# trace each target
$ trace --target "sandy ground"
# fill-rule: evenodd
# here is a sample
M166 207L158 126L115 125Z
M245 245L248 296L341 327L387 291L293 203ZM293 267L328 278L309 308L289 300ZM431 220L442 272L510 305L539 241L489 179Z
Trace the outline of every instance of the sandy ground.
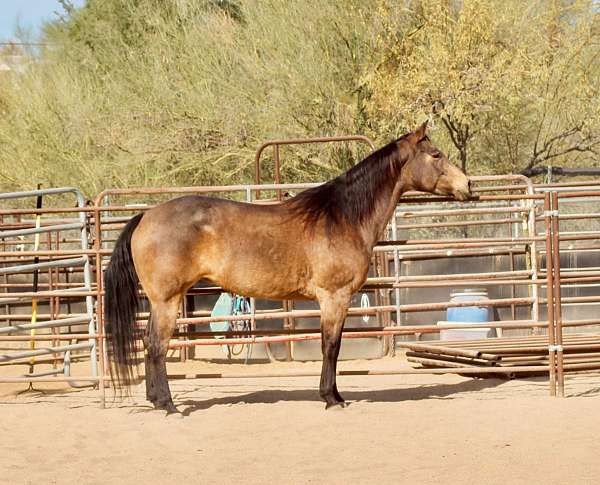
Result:
M418 484L547 484L600 483L600 374L587 374L568 377L566 399L549 398L545 379L504 381L494 379L476 380L455 376L347 376L338 378L340 391L352 404L346 409L326 412L317 395L318 378L212 379L173 381L174 398L184 418L166 417L163 412L151 410L143 400L143 386L135 387L133 400L110 402L107 410L99 409L99 391L58 389L16 394L23 385L0 384L0 484L223 484L233 483L256 484L274 483L307 484L403 483ZM398 358L340 363L342 369L396 368L405 364ZM190 369L198 373L225 370L244 371L243 365L187 364L169 364L169 372ZM319 369L320 363L254 364L250 370Z

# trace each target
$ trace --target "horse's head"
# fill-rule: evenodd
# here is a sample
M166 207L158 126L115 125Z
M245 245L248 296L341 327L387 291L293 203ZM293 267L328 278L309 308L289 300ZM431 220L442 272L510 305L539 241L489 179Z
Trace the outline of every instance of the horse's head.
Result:
M405 190L417 190L432 193L437 195L452 196L458 200L462 201L472 198L470 182L466 175L449 161L448 157L432 144L426 134L427 121L416 130L398 140L399 148L409 155L402 171Z

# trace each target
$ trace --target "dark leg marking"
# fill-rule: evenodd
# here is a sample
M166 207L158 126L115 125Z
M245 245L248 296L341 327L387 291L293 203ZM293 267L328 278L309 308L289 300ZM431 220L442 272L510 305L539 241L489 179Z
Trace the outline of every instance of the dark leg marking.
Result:
M343 290L335 294L324 293L319 297L319 301L321 308L321 325L322 345L323 363L320 384L320 389L319 393L321 397L326 403L326 409L338 405L344 407L345 401L339 393L337 389L336 380L337 361L341 345L341 337L344 321L350 298Z

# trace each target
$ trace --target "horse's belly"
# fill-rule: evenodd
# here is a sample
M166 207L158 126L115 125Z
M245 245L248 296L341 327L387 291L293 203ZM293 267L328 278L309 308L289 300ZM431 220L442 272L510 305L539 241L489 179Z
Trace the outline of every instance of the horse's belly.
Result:
M241 262L235 265L225 264L226 270L210 276L209 279L228 291L245 296L267 299L310 299L314 298L307 284L304 272L288 268L276 268L269 266L255 267Z

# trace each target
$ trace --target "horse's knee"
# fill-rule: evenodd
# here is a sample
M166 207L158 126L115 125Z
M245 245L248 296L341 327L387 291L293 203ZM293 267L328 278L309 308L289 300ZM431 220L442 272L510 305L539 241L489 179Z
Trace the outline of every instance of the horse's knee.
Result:
M168 350L169 340L161 339L152 336L144 340L146 352L149 358L155 362L160 359L166 357Z

